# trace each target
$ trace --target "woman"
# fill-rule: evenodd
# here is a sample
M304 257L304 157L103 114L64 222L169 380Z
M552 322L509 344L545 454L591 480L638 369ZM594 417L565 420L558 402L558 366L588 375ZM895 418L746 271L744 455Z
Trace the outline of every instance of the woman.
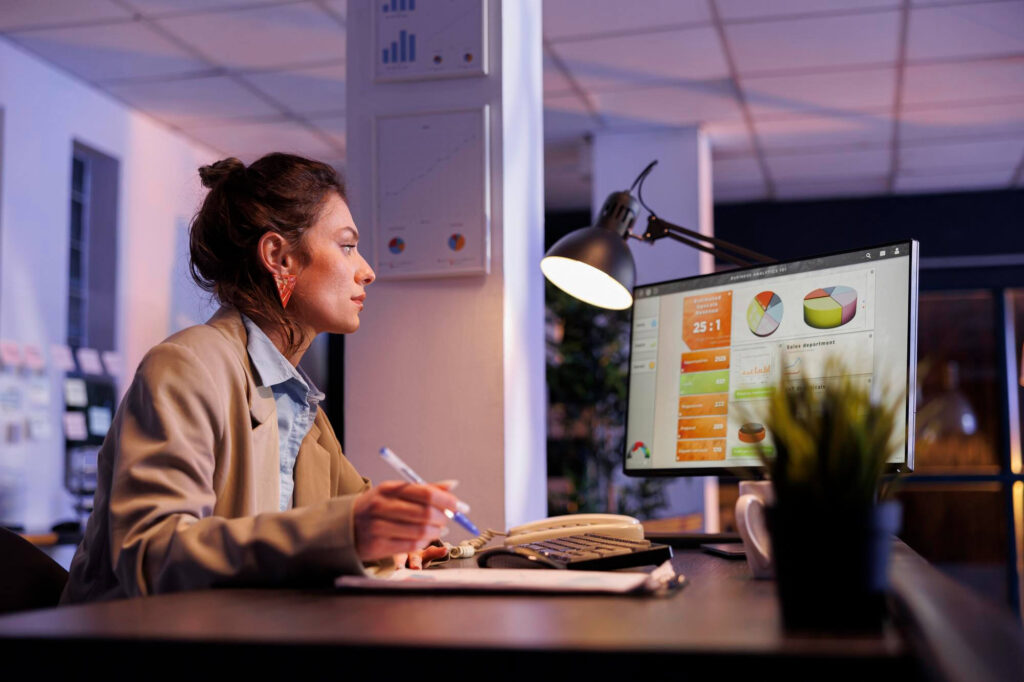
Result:
M150 350L142 361L100 451L94 510L72 563L62 602L68 603L218 586L296 584L328 581L339 573L361 573L365 563L413 551L411 562L432 556L414 551L439 535L448 519L442 511L466 507L447 490L452 486L386 482L375 488L349 464L318 402L324 397L296 365L318 332L354 333L374 272L357 250L358 236L340 179L330 166L290 155L269 154L247 167L233 157L199 169L203 184L210 189L190 228L191 272L199 285L217 296L223 306L206 324L184 329Z

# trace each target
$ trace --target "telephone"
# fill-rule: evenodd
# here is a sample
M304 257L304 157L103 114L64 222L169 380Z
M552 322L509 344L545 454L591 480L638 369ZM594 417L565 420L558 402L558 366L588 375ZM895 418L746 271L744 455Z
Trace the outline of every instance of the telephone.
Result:
M643 527L637 519L625 515L607 514L573 514L553 517L511 528L503 544L509 546L533 543L550 539L587 532L601 534L629 540L644 540Z
M485 568L539 568L601 570L611 570L650 564L660 564L673 557L670 546L651 543L644 538L643 526L638 520L628 516L608 514L578 514L553 517L511 528L507 533L502 546L482 550L477 557L478 566ZM467 541L451 552L453 558L472 556L493 536L489 530L474 541Z

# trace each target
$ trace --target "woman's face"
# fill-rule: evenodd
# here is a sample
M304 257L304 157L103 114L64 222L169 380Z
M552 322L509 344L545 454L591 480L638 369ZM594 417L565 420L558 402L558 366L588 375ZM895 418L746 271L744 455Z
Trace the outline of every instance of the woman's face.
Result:
M375 278L375 274L357 248L359 234L347 205L336 193L331 192L317 221L304 235L305 246L310 258L309 263L298 271L295 287L288 308L298 322L315 332L350 333L359 328L359 313L364 308L365 289Z

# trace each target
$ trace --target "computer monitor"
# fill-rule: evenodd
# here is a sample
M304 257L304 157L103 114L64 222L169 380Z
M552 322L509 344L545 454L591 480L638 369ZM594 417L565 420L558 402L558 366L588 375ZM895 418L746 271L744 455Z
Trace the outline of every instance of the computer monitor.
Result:
M916 358L918 242L907 241L862 249L639 286L634 291L631 335L624 470L628 476L733 475L763 468L756 448L772 443L762 424L748 417L763 408L772 386L788 375L827 381L825 357L839 355L851 377L900 396L906 405L896 429L903 446L888 460L889 471L913 471L913 436Z

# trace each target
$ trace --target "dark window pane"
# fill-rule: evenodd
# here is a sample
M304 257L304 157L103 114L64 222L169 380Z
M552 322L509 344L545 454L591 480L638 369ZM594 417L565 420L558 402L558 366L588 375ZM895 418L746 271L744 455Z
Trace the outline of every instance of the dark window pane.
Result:
M72 250L69 262L69 268L70 286L80 288L82 279L81 257L81 253L74 250Z
M928 484L911 482L896 495L903 505L903 527L898 536L918 553L955 578L1003 605L1008 604L1007 563L1007 529L1006 502L1003 486L997 483Z
M83 333L83 306L81 301L76 298L70 298L68 310L68 331L69 343L73 345L78 345L82 339Z
M70 237L73 243L80 243L83 238L83 206L81 202L75 201L71 201L71 225L70 223L71 232Z
M84 190L85 174L85 164L84 160L77 158L73 158L72 167L72 191L81 192Z
M995 473L999 466L998 446L1002 427L1002 378L998 369L994 294L988 291L965 292L929 292L921 294L919 307L918 378L919 385L916 432L916 470L923 473L934 473L953 470L965 473Z
M1017 433L1017 441L1011 445L1010 455L1012 472L1017 474L1022 473L1022 451L1023 447L1021 430L1020 426L1024 421L1024 358L1022 354L1024 350L1024 289L1009 290L1010 304L1012 308L1014 321L1014 357L1016 364L1010 368L1016 373L1012 379L1017 385L1018 410Z

